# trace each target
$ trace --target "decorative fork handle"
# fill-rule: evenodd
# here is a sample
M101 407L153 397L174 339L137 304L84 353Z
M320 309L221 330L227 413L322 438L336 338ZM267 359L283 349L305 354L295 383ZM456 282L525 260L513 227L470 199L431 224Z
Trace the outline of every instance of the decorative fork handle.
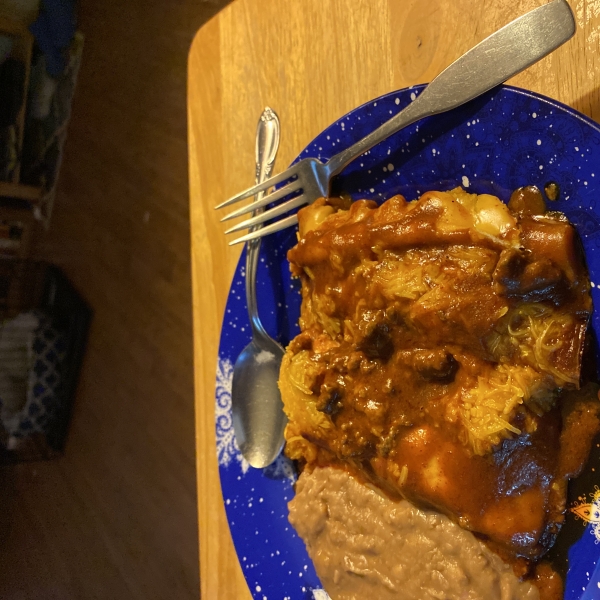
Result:
M255 149L256 171L256 183L261 183L269 177L273 169L278 149L280 137L280 123L277 114L271 108L266 107L260 117L257 127L257 133Z
M412 103L377 129L347 149L332 157L326 164L329 178L338 174L353 160L397 131L425 117L453 109L477 97L530 66L572 37L575 32L575 22L573 14L566 0L554 0L513 21L481 42L449 66L432 81Z
M261 183L269 178L273 169L279 145L280 135L280 123L277 114L267 106L260 117L257 127L255 151L256 169L256 184ZM246 252L246 273L245 282L248 313L252 329L255 334L266 334L265 330L258 315L256 296L256 275L261 239L257 238L247 243ZM260 191L255 198L255 202L259 201L265 193ZM254 211L253 216L265 209L261 208ZM249 231L254 231L263 225L257 225Z

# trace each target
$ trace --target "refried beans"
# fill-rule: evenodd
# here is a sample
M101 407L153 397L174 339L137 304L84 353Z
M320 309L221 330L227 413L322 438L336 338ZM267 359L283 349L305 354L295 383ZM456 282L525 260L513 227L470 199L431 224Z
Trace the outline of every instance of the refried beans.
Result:
M289 504L289 519L304 541L321 581L333 600L362 600L371 598L382 600L539 600L539 591L531 583L519 581L510 567L471 534L437 512L420 510L407 501L393 501L339 469L328 467L302 473L297 483L295 498Z

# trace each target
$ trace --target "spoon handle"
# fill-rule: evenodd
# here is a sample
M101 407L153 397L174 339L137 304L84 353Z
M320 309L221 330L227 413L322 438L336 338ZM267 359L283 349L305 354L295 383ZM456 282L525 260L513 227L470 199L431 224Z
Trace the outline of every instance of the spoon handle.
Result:
M257 127L255 152L256 156L256 184L261 183L269 177L273 169L279 145L280 135L280 123L277 114L267 106L260 117ZM258 315L256 296L256 275L261 239L258 238L247 243L246 252L246 295L249 319L254 335L267 335ZM265 192L261 192L255 196L255 201L260 200ZM261 208L254 211L253 216L265 209ZM258 229L263 225L256 225L251 231Z

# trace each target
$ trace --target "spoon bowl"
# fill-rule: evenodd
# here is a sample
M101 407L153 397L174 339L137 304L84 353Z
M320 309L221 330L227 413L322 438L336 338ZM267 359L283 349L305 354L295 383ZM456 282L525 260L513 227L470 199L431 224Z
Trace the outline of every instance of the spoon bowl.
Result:
M276 459L283 447L284 431L287 420L282 409L273 402L276 397L281 401L277 384L281 362L285 351L279 344L269 337L257 336L244 349L235 363L232 387L232 400L233 425L240 451L251 466L258 468L266 467Z

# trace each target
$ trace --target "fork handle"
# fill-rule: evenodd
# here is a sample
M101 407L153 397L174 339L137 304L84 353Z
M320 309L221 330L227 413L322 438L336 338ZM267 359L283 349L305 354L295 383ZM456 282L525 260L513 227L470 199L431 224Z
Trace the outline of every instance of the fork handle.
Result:
M257 127L255 151L256 175L256 184L261 183L268 179L273 169L279 145L280 135L280 123L277 114L267 106L260 117ZM245 287L248 313L251 326L254 335L267 335L258 314L256 294L256 274L261 243L261 238L248 241L246 249L246 262ZM265 192L258 192L255 201L260 200ZM257 225L250 230L251 232L262 227L262 225ZM254 216L265 209L257 209L253 212Z
M332 157L326 164L330 178L340 173L350 162L399 130L423 118L453 109L477 97L525 69L551 52L572 37L575 32L575 22L572 11L565 0L554 0L549 3L531 11L511 22L478 44L449 66L433 80L411 104L364 138L347 149Z

